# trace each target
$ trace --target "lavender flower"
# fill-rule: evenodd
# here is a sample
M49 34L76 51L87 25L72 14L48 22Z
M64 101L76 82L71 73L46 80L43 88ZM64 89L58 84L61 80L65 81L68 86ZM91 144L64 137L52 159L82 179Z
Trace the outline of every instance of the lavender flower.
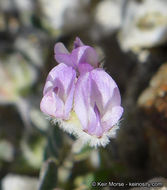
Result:
M115 136L118 126L118 122L122 115L124 109L120 106L121 102L121 99L118 87L114 81L102 68L98 68L98 58L95 50L91 47L83 44L79 38L76 38L72 52L70 54L62 43L57 43L55 46L55 58L59 64L51 70L47 78L41 103L41 110L46 114L50 116L59 122L61 128L62 128L66 131L75 135L83 141L83 143L89 143L90 145L95 147L100 146L104 146L109 143L109 138Z
M75 71L72 67L66 66L66 65L62 63L52 69L49 74L47 78L43 93L43 97L40 105L41 111L48 115L56 118L60 118L64 120L68 119L72 108L73 100L75 85L76 72Z

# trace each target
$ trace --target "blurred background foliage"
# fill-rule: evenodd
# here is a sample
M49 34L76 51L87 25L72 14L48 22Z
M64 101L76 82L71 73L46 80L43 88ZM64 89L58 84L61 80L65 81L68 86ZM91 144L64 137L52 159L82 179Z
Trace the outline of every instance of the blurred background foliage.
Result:
M167 10L167 0L161 0L70 0L0 0L0 190L58 190L65 189L69 190L106 189L118 189L118 187L92 187L92 182L120 182L124 183L133 182L145 182L149 180L163 183L163 186L167 186L167 153L166 149L167 145ZM83 147L79 141L60 130L58 126L49 121L41 112L39 108L43 87L48 73L56 64L53 49L55 43L61 41L70 49L72 49L72 43L76 36L80 37L83 42L96 48L99 55L99 61L103 60L105 69L117 83L121 92L123 106L125 111L116 137L104 148L93 149L88 146Z

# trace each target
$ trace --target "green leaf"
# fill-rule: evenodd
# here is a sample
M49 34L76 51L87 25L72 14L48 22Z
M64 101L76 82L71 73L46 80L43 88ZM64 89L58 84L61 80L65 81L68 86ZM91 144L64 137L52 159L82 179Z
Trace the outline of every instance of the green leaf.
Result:
M46 161L43 166L41 170L40 180L39 189L37 190L54 190L52 189L56 188L57 180L57 165L54 159L50 159Z
M47 141L48 139L47 145L45 149L44 156L44 160L46 160L51 157L53 157L58 159L60 150L62 147L62 130L61 132L58 126L58 124L55 125L57 126L51 126L48 131L48 137Z

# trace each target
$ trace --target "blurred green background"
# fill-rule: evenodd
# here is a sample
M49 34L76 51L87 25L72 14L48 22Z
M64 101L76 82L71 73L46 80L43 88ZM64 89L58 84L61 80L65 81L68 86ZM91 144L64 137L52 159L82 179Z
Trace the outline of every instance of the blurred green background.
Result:
M64 190L115 189L120 189L119 185L109 186L108 182L128 184L124 189L136 189L127 183L132 182L158 182L167 188L167 113L167 0L64 0L0 0L0 190ZM93 149L88 146L81 146L78 140L59 129L57 125L52 124L40 111L39 106L46 77L48 73L56 64L54 57L54 44L60 41L64 43L67 48L71 50L76 36L80 37L84 43L94 47L99 55L99 61L103 60L105 69L117 83L120 89L124 110L124 114L120 122L120 127L115 138L104 148ZM93 187L91 182L103 182L107 183L104 188L99 186Z

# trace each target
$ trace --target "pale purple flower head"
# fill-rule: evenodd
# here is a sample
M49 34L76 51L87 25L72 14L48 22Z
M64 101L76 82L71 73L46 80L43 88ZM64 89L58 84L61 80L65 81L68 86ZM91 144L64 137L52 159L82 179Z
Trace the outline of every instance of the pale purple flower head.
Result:
M70 54L62 43L57 43L55 46L55 59L59 64L51 70L47 78L40 107L44 113L56 119L56 121L61 121L61 127L68 132L72 133L82 140L84 143L88 143L92 146L104 146L109 143L109 138L115 136L116 129L118 128L118 122L122 116L123 110L121 106L121 99L118 87L114 80L102 68L98 68L98 57L95 50L91 47L83 44L83 42L78 38L76 38L72 52Z

